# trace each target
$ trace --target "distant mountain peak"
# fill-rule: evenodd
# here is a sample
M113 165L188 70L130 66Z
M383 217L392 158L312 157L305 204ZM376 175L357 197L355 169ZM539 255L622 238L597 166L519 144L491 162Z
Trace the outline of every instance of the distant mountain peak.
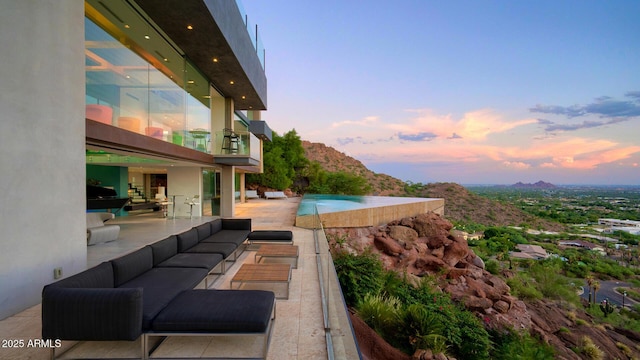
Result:
M510 186L514 188L535 189L554 189L558 187L553 184L542 181L538 181L538 182L531 184L533 183L526 183L518 182L514 184Z

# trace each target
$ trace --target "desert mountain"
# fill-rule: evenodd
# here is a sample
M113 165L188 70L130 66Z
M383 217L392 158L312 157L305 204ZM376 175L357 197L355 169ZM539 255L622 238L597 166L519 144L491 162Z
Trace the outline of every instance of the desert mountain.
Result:
M321 143L314 143L307 141L302 141L306 156L309 160L318 162L324 170L332 172L342 171L364 177L373 189L370 195L387 196L403 196L441 198L445 198L445 217L454 222L470 222L495 226L518 226L522 224L527 224L533 228L542 228L552 231L560 231L564 228L561 224L541 219L526 213L514 206L497 202L475 194L458 184L454 183L433 183L407 188L404 181L385 174L376 173L370 170L360 161Z

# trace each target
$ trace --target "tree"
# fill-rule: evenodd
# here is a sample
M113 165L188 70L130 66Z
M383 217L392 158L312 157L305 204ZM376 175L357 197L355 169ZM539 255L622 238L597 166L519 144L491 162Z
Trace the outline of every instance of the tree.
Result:
M277 189L285 189L291 187L297 175L297 170L304 168L308 165L308 160L305 156L302 142L294 129L281 136L274 132L272 137L272 141L264 143L263 153L264 165L264 174L249 174L248 181L261 184L265 186Z

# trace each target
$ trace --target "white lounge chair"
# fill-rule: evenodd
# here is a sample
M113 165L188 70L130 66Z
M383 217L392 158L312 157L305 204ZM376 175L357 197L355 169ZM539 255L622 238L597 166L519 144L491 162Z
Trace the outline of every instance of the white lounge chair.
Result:
M245 198L248 199L255 199L259 198L258 193L257 195L257 190L246 190L245 194Z
M287 199L287 196L281 191L276 191L274 192L265 192L265 198L268 199Z

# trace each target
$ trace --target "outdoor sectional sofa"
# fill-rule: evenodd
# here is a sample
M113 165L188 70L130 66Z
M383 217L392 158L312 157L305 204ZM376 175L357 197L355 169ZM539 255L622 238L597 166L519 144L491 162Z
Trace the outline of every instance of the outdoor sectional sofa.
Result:
M167 238L44 287L42 295L42 339L86 341L142 340L142 358L148 358L150 350L149 338L158 336L229 335L243 334L264 336L264 357L266 357L273 322L275 318L275 294L269 291L251 290L194 290L205 279L220 264L223 272L226 259L241 247L251 229L251 219L217 219ZM57 356L53 348L51 357Z

